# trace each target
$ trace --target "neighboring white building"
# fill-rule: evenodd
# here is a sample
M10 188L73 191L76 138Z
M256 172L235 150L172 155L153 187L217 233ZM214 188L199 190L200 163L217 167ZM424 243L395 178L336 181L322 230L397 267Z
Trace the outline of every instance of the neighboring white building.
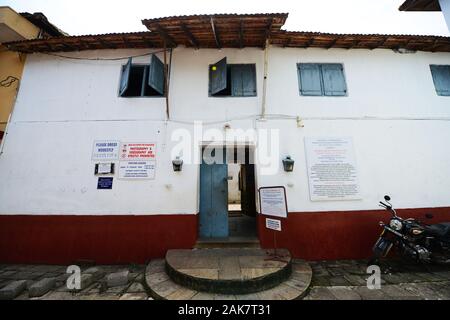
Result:
M450 32L450 0L406 0L399 8L400 11L442 11L445 20L448 28Z
M163 255L169 248L188 248L194 246L202 232L221 232L225 218L217 213L222 209L220 171L191 160L199 155L203 146L212 141L218 146L243 149L256 158L254 167L242 162L241 176L247 185L243 192L243 210L251 216L258 204L257 188L283 185L287 190L288 219L283 219L278 244L289 249L295 256L311 259L367 257L379 231L378 221L389 217L376 204L388 193L402 216L421 217L430 210L437 221L450 219L450 152L448 148L450 127L450 39L443 37L380 35L338 35L280 31L287 14L171 17L144 21L152 32L59 38L11 43L8 48L28 53L20 90L0 155L0 261L62 263L84 258L104 262L140 262ZM255 224L262 247L272 247L273 232L265 229L264 215L256 215ZM158 94L162 70L158 66L165 61L168 66L168 98ZM94 143L118 143L110 146L113 155L102 160ZM152 97L125 97L130 94L141 95L141 79L143 71L150 72L150 87L144 82L144 91ZM137 159L123 151L134 143L148 153ZM224 84L217 80L217 73L222 71L224 57L231 68ZM282 160L289 155L295 162L293 172L284 172ZM112 189L98 189L99 178L112 178ZM95 165L114 163L114 173L99 175L104 168ZM192 138L188 151L179 152L180 141L187 137ZM218 94L238 96L210 96L218 84L228 86ZM174 171L173 162L178 155L183 161L182 171ZM217 210L212 217L201 212L210 204ZM270 153L264 152L266 134L271 136ZM128 79L127 67L130 56L134 69ZM108 188L111 181L103 179L101 187ZM215 220L207 231L208 217ZM330 155L327 159L319 158L325 153ZM172 49L163 51L164 44Z

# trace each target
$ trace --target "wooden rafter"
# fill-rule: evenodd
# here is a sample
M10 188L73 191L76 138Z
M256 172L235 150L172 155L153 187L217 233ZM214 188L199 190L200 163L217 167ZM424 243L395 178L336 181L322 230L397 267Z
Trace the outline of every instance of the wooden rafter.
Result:
M213 17L211 17L210 20L212 30L213 34L216 44L217 48L220 49L221 49L222 45L221 46L220 36L215 24Z
M305 45L304 48L308 48L309 47L313 44L315 39L313 38L315 37L311 37Z
M269 22L267 27L266 27L264 43L263 44L263 48L265 48L265 47L268 42L267 40L269 40L271 35L272 28L274 19L272 17Z
M330 48L334 47L339 39L340 38L335 38L335 39L330 42L330 43L326 48L326 49L330 49Z
M197 40L188 28L183 22L180 26L186 36L188 40L191 44L191 45L197 49L199 48L199 44Z
M240 19L239 24L239 47L242 49L244 45L243 43L244 39L244 24L242 19Z
M358 39L355 40L353 40L350 45L351 46L346 47L346 49L351 49L358 45L360 45L358 44L362 41Z
M369 49L372 50L378 48L383 47L385 43L386 43L389 38L390 37L386 37L384 38L380 41L378 42Z
M176 43L174 39L158 24L155 25L156 31L161 37L166 44L171 47L176 47Z

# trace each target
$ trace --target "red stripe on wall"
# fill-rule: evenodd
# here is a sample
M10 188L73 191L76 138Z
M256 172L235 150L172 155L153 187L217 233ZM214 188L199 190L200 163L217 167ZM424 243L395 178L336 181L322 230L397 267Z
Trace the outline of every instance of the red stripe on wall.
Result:
M282 220L282 232L277 232L276 237L277 247L289 249L295 257L311 260L354 259L370 258L372 248L382 229L379 225L380 221L388 222L390 216L388 212L380 210L369 210L371 211L325 212L305 212L289 213L288 218ZM426 208L397 210L398 215L403 218L416 218L428 224L450 221L450 207L441 208ZM272 248L274 244L274 231L265 229L265 216L259 215L259 234L262 248ZM430 220L425 218L425 213L432 213L435 217Z
M73 216L51 215L43 216L21 215L0 215L0 263L29 263L70 264L78 260L92 260L99 264L144 263L152 258L163 257L168 249L179 248L191 248L197 240L197 215L161 215L139 216Z

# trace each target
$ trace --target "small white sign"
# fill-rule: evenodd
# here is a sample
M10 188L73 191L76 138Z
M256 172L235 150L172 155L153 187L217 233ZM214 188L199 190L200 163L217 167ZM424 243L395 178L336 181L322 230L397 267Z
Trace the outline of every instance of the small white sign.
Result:
M266 218L266 228L269 229L278 231L282 231L281 226L281 221L279 220Z
M138 180L151 180L155 178L156 161L120 161L119 166L118 175L119 173L119 179Z
M98 166L98 174L110 174L112 171L112 163L99 163Z
M260 203L260 210L262 214L272 216L287 218L287 212L286 193L284 187L263 187L259 189Z
M98 141L94 141L93 149L92 154L92 160L114 160L118 159L119 153L120 142L119 141L107 140L100 140Z

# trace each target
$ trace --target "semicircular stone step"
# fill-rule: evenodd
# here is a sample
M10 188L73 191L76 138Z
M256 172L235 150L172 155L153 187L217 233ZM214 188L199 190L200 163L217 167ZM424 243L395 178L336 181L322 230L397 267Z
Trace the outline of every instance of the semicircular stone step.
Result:
M291 255L287 249L277 249L277 256L274 256L273 251L253 248L215 248L213 249L175 250L169 250L166 255L166 271L173 282L193 290L213 293L228 294L248 294L272 288L289 278L291 274Z
M245 294L228 294L212 293L194 290L180 285L171 280L165 270L165 261L162 259L151 261L147 267L145 277L145 285L148 292L154 299L171 300L290 300L301 299L306 295L310 285L312 277L312 270L308 263L302 260L294 259L291 261L292 271L291 275L284 281L280 284L270 289L260 291L260 292Z

